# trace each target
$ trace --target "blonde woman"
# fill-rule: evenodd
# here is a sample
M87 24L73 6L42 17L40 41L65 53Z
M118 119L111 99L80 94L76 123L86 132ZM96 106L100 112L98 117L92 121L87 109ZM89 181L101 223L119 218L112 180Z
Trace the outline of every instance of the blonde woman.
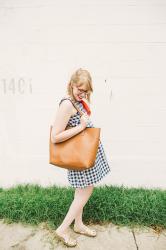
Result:
M66 140L79 133L87 127L94 127L89 117L91 112L90 109L90 96L93 91L92 80L90 73L85 69L80 68L73 73L69 82L67 86L67 92L66 96L61 99L59 103L59 106L53 126L51 135L51 139L53 143L58 143ZM74 199L63 221L60 226L56 229L55 233L58 238L65 244L72 247L77 245L77 241L71 237L68 231L70 224L75 220L73 229L77 233L92 237L94 237L98 234L95 230L88 227L84 224L82 220L83 208L92 194L94 188L94 184L101 180L106 174L110 172L110 167L107 160L102 143L100 140L97 154L95 163L92 168L80 171L74 170L67 170L67 174L68 180L71 186L75 188L75 192ZM70 100L71 98L74 102L84 113L82 116L80 114L74 107ZM73 126L74 127L66 131L65 129L67 125Z

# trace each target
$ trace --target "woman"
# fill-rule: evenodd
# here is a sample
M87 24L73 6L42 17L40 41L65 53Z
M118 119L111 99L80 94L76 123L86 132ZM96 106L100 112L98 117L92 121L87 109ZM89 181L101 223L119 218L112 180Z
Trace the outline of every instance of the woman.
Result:
M58 143L66 140L79 133L87 127L95 127L92 123L89 118L91 112L89 107L90 101L90 96L93 91L92 83L92 79L90 74L87 70L80 68L73 73L67 87L67 95L60 100L59 106L53 126L51 135L51 139L53 143ZM73 220L76 220L73 228L76 233L78 233L93 237L97 235L96 231L88 227L83 223L82 218L83 208L87 202L91 195L94 187L94 183L96 183L102 179L106 174L110 172L110 167L107 161L102 143L100 140L98 149L94 166L89 169L84 170L80 171L74 170L67 170L68 180L71 186L75 188L75 192L74 199L61 225L56 229L55 233L58 238L62 240L62 242L68 246L76 246L77 242L75 239L71 238L68 232L67 233L69 227ZM81 117L80 114L74 107L71 101L69 101L72 99L79 109L85 113ZM73 126L73 128L66 130L65 129L67 125Z

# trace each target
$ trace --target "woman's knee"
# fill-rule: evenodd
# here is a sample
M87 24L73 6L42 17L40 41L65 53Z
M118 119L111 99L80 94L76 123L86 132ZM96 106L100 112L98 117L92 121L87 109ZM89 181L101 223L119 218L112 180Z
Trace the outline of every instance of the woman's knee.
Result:
M93 191L94 187L93 185L88 185L90 186L84 187L91 193Z
M84 202L84 198L86 200L91 194L93 190L94 186L92 185L88 185L90 186L86 186L85 188L76 188L75 193L75 199L76 199L78 200L79 198L79 202Z
M75 191L79 193L87 193L93 191L94 186L93 185L89 185L83 188L76 188Z

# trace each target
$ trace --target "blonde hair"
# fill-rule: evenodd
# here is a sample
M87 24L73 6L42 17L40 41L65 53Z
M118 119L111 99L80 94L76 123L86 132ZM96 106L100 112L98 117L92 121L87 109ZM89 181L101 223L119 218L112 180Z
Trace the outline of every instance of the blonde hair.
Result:
M93 91L92 80L91 76L88 70L80 68L76 70L72 75L69 82L68 81L67 88L67 94L71 96L74 100L74 96L73 96L71 84L76 84L76 86L85 85L86 85L88 91L87 95L87 99L90 104L90 96Z

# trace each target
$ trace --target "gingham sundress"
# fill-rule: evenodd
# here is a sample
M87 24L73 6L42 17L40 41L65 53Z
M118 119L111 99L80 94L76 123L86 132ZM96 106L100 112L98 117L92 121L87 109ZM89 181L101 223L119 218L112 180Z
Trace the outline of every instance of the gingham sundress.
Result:
M101 140L99 140L99 145L98 149L94 166L89 169L81 170L82 171L75 170L71 170L67 169L67 174L68 180L71 186L77 188L75 187L83 188L92 184L94 184L98 182L111 171L109 164L107 160L103 145L102 144ZM67 126L76 126L80 124L80 114L77 110L77 113L71 116L67 124ZM83 106L81 102L77 101L75 103L80 110L86 113L87 113ZM86 127L94 127L94 126L91 120L89 118L89 122ZM66 99L70 99L70 97L65 97L60 100L59 105L60 105L62 101Z

